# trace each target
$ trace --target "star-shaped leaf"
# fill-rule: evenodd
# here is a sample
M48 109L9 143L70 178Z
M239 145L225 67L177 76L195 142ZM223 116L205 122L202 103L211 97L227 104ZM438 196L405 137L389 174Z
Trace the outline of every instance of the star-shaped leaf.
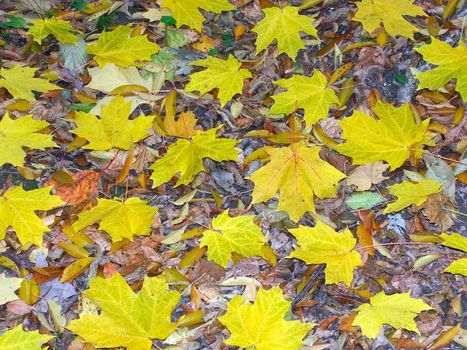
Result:
M283 148L269 148L264 151L270 156L270 162L253 173L250 178L255 184L252 196L252 203L260 203L268 200L280 192L278 210L286 211L292 220L297 222L306 211L315 211L314 202L314 196L321 198L333 197L337 194L338 183L345 175L319 157L320 147L307 147L306 143L302 141Z
M387 324L397 329L402 328L420 334L414 319L420 312L433 309L421 300L410 297L410 292L398 294L386 295L383 291L370 298L370 302L365 304L360 305L357 309L358 313L351 325L359 325L362 330L362 334L372 339L376 338L380 331L383 324Z
M212 220L212 230L203 231L203 236L200 241L200 246L208 246L207 254L209 259L226 268L233 252L245 257L258 256L263 256L262 248L266 242L259 226L254 223L255 216L244 216L230 217L227 210Z
M272 96L274 103L270 110L271 114L290 114L298 109L304 109L304 118L308 127L312 126L320 119L325 119L327 118L330 105L340 103L334 91L327 87L327 81L324 75L317 70L314 70L313 77L308 77L294 74L291 79L282 79L273 83L288 90Z
M404 16L427 16L422 9L422 8L413 4L413 0L393 0L389 1L385 0L363 0L356 3L358 9L353 19L355 21L361 22L364 29L371 34L383 24L386 32L393 37L400 35L413 39L413 32L419 31L419 29L405 20Z
M94 55L94 59L101 68L109 63L113 63L124 68L125 68L131 65L135 65L136 61L148 61L152 55L159 51L159 46L156 44L148 40L147 35L130 37L131 25L119 26L111 32L104 32L100 34L97 43L94 43L87 46L87 54Z
M168 181L177 174L181 174L175 186L188 185L199 172L204 171L203 158L209 158L218 162L229 160L238 161L238 151L234 148L238 141L225 138L217 138L216 134L220 127L218 127L203 132L199 131L189 140L185 139L179 139L173 144L169 146L167 154L162 158L158 160L148 168L153 171L151 178L153 181L153 187L156 187Z
M38 19L31 20L32 26L28 31L27 34L32 36L37 43L41 44L44 39L50 35L52 35L60 42L66 44L75 44L77 40L77 36L73 32L77 31L69 22L51 17L52 18Z
M234 6L227 1L229 0L162 0L161 7L170 9L173 17L175 18L177 27L182 25L186 25L201 32L202 25L205 20L199 9L219 14L223 11L229 11L234 10Z
M49 229L40 218L36 215L35 211L44 211L53 209L65 203L57 196L49 194L52 187L46 187L28 191L24 191L21 185L7 190L0 198L0 239L4 239L8 227L12 227L15 231L19 241L24 246L30 243L40 246L42 243L42 234Z
M299 259L304 261L308 264L326 264L325 272L326 284L330 284L343 282L350 287L353 277L353 270L362 265L361 255L357 251L353 250L357 242L348 228L342 233L338 233L330 227L317 220L315 228L300 226L297 228L288 230L296 237L298 246L290 255L290 257Z
M0 166L9 163L15 166L23 166L26 153L23 148L25 147L44 150L47 147L57 147L56 143L52 141L52 136L47 134L42 134L38 132L50 125L45 121L36 120L32 119L32 115L28 115L15 119L11 119L7 112L0 121Z
M244 301L242 297L237 295L228 303L226 315L219 317L219 321L230 331L231 335L225 342L226 344L240 347L241 348L250 348L258 350L295 350L301 348L303 344L302 340L306 335L315 325L311 323L303 323L297 320L289 321L283 320L290 307L291 303L285 300L283 296L282 291L279 287L274 287L268 290L260 289L253 305Z
M121 149L128 150L132 142L137 142L145 138L151 134L152 122L155 116L140 116L132 120L129 119L131 108L131 102L126 102L122 96L118 96L112 99L110 103L102 108L100 120L97 116L90 113L80 112L76 112L75 124L78 127L70 132L74 133L90 142L82 148L105 151L115 147Z
M435 38L431 38L431 44L414 49L423 56L424 60L438 66L425 72L419 73L416 77L420 82L418 89L428 88L433 90L442 87L453 78L457 79L456 89L460 94L465 103L467 100L467 46L461 41L457 47L453 48L448 44Z
M354 164L364 164L382 160L386 161L390 166L391 171L399 167L410 157L411 153L416 152L421 144L425 142L425 134L429 121L428 119L417 125L414 120L413 113L407 103L398 108L388 104L378 101L373 111L379 119L373 117L355 110L351 116L340 121L343 132L342 138L348 141L335 147L335 149L342 154L352 157Z
M74 230L78 231L88 226L100 221L99 229L108 233L114 243L126 238L132 240L134 236L149 235L153 217L157 211L157 208L149 206L147 202L136 197L132 197L123 202L117 200L99 199L97 205L91 209L79 214L79 219L73 225Z
M208 58L192 62L189 64L208 68L206 70L194 73L190 75L191 80L185 87L185 91L189 92L194 91L199 91L202 95L214 89L219 89L218 97L219 97L221 103L221 107L225 105L235 94L242 93L244 79L251 78L252 74L247 69L240 69L241 63L234 56L229 55L228 59L224 60L209 56Z
M0 79L0 87L6 88L13 98L24 99L30 101L36 101L32 91L45 92L62 88L51 83L48 80L34 77L35 73L39 68L23 67L16 65L9 69L1 68L0 73L2 79Z
M100 315L86 314L81 314L79 319L71 321L67 328L98 348L110 348L125 347L129 350L150 350L152 346L152 339L165 339L176 329L176 324L171 322L171 315L179 300L180 296L178 292L169 290L167 283L162 277L145 277L141 291L136 294L119 273L115 273L110 279L98 277L91 280L89 289L83 292L85 296L97 302L101 311Z
M42 345L54 337L42 334L37 331L33 331L25 332L22 327L21 323L14 328L5 332L5 333L0 336L0 349L5 350L15 350L19 349L26 350L41 350L48 349L48 346L42 348Z
M257 54L269 46L275 40L277 40L278 53L286 53L291 59L295 60L298 50L306 48L300 36L301 31L316 38L318 37L316 29L313 25L313 19L307 16L298 14L299 8L291 6L285 6L284 8L272 7L263 9L265 16L252 30L258 35L256 41L256 52Z

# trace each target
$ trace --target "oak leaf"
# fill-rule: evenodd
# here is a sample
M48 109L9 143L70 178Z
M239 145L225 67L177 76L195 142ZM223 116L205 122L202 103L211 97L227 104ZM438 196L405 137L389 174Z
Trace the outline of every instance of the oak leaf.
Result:
M148 61L152 55L159 51L159 46L156 44L148 40L147 35L141 35L130 37L131 25L119 26L111 32L104 32L100 34L96 44L94 43L87 46L87 54L94 55L94 59L101 68L110 63L113 63L121 67L125 68L131 65L135 65L136 61Z
M353 321L352 325L361 326L362 334L372 339L376 338L380 331L383 324L387 324L397 329L402 328L420 334L414 319L420 312L433 309L421 300L410 297L410 292L387 295L383 291L370 298L370 302L365 304L360 305L357 309L358 313Z
M48 346L42 348L42 345L54 337L48 335L40 334L39 331L33 331L25 332L22 327L21 323L14 328L5 332L5 333L0 336L0 349L5 350L41 350L48 349Z
M371 34L383 24L386 32L393 37L400 35L413 39L413 32L419 31L419 29L407 21L403 16L427 16L421 7L414 5L412 0L393 0L389 1L385 0L363 0L356 3L357 11L353 19L355 21L361 22L364 29Z
M132 142L137 142L145 138L151 134L152 122L155 116L140 116L132 120L129 119L131 108L131 102L126 102L122 96L117 96L101 109L101 119L91 113L81 112L76 112L75 123L77 128L70 132L74 133L90 142L82 148L105 151L114 148L119 148L124 150L128 150Z
M7 163L17 166L23 166L26 153L23 148L25 147L44 150L47 147L57 147L56 143L52 141L52 136L50 135L38 133L43 129L49 126L49 125L46 121L34 120L30 114L16 119L11 119L7 112L0 121L0 166L1 166Z
M200 241L200 247L208 246L207 255L209 259L226 268L233 252L245 257L260 256L264 255L262 249L266 242L259 226L254 223L255 215L245 216L230 217L227 210L212 220L212 230L203 231L203 236Z
M29 101L36 101L32 91L45 92L52 90L62 89L62 88L49 82L48 80L34 77L35 73L39 68L23 67L16 65L9 69L1 68L0 73L2 79L0 79L0 87L6 88L13 98L22 99Z
M354 250L357 241L347 227L343 233L338 233L330 227L317 220L314 228L303 226L289 230L296 239L298 247L292 252L289 257L299 259L304 261L308 264L326 264L325 272L326 284L330 284L343 282L350 287L353 277L353 270L362 265L361 254Z
M308 127L310 127L320 119L326 119L331 105L340 103L334 91L327 87L327 81L324 75L317 70L314 70L313 76L309 77L295 74L289 79L281 79L273 83L288 90L272 96L274 103L270 109L270 114L290 114L298 109L304 109L304 118Z
M251 31L257 33L256 46L256 52L257 54L269 46L275 40L277 40L278 54L285 52L291 58L295 60L298 50L306 48L300 36L301 31L316 38L318 37L316 28L313 25L313 19L307 16L298 14L299 8L291 6L286 6L283 8L273 7L262 9L265 16Z
M159 209L149 206L147 201L144 201L136 197L132 197L123 202L117 200L99 199L97 205L89 210L83 212L78 215L78 220L73 225L74 230L78 231L99 221L99 229L108 233L114 243L126 239L132 240L134 236L149 235L153 217Z
M234 10L234 6L227 1L229 0L195 0L197 1L189 0L162 0L161 7L170 9L173 17L175 18L177 27L182 25L186 25L201 32L202 25L205 20L199 9L219 14L223 11L229 11Z
M321 147L307 147L306 142L302 141L283 148L269 148L264 151L270 156L270 162L253 173L250 178L255 184L252 196L252 204L269 200L279 192L278 210L287 212L292 220L297 222L306 211L315 212L314 196L321 198L333 197L337 194L338 182L346 176L321 158L319 154Z
M297 320L287 321L283 319L290 308L291 303L285 300L283 296L282 291L279 287L274 287L268 290L260 289L253 305L246 301L239 295L235 295L233 299L227 304L227 312L223 316L219 317L219 321L230 331L231 335L225 342L226 344L236 346L243 348L250 348L258 350L293 350L301 348L303 344L302 340L306 335L315 325L311 323L303 323Z
M91 280L89 289L83 292L85 296L97 302L102 312L98 315L80 313L80 318L70 322L67 328L98 348L106 348L125 347L129 350L150 350L152 346L152 339L165 339L176 329L177 325L171 322L171 315L180 298L180 294L175 291L170 291L166 281L161 277L145 277L141 291L136 294L118 272L108 279L98 277Z
M413 183L409 181L404 181L399 184L392 185L388 187L390 193L398 198L395 202L391 203L385 208L384 213L397 212L413 204L419 205L425 202L429 195L440 192L442 184L439 183L431 179L423 179L417 183Z
M19 289L23 280L22 278L12 277L7 277L4 273L0 273L0 306L11 301L19 299L19 297L14 292Z
M454 48L445 42L432 37L431 43L414 49L423 56L424 60L438 66L425 72L419 73L416 77L420 82L418 90L426 88L434 90L442 87L453 78L457 79L456 89L460 94L465 103L467 100L467 46L461 41L458 46Z
M199 91L202 95L214 89L219 89L218 95L222 108L236 93L242 93L244 79L251 78L252 74L247 69L240 69L241 63L234 56L229 55L228 59L224 60L209 56L208 58L191 62L190 64L207 68L207 69L190 75L191 80L185 87L185 91L189 92L194 91Z
M464 251L462 252L467 253L467 238L457 233L453 233L449 235L444 233L439 236L443 239L442 245L459 250ZM461 274L467 278L467 258L462 258L453 261L444 271L454 274Z
M21 186L17 186L10 189L0 196L0 239L4 239L8 227L12 227L15 231L19 241L24 247L28 244L34 244L40 246L42 243L42 234L49 229L40 218L36 215L35 211L45 211L53 209L65 203L58 197L50 194L52 187L45 187L25 192Z
M153 187L156 187L168 181L177 174L181 174L175 186L189 184L197 174L204 170L203 158L209 158L217 162L229 160L238 161L238 151L234 148L238 141L225 138L217 138L216 134L220 127L204 131L199 131L190 139L179 139L173 144L168 147L168 151L163 157L152 164L148 169L153 170L151 177L153 181Z
M378 100L373 111L377 115L378 119L356 110L355 110L351 116L340 121L343 132L342 138L346 140L345 143L334 146L337 151L352 158L354 164L365 164L381 160L386 161L390 166L391 171L399 167L409 158L412 153L417 153L421 145L428 142L425 135L429 121L428 119L417 125L414 120L413 113L407 103L398 108L382 102Z
M52 35L60 42L66 44L76 44L77 36L73 32L77 30L72 26L71 26L69 22L51 17L52 18L39 19L35 19L31 21L32 27L28 30L27 34L32 36L37 43L41 44L44 39L50 35Z

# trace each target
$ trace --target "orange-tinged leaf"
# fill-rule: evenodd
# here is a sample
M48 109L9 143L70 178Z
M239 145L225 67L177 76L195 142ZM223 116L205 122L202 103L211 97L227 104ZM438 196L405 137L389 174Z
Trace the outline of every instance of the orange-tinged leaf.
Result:
M128 152L127 156L122 169L117 179L116 178L116 183L119 184L124 181L127 177L129 173L133 160L134 148L134 144L135 143L131 142Z
M334 71L329 80L328 84L331 85L335 82L342 78L350 72L353 67L353 65L352 63L348 63L341 66L337 69Z
M70 282L83 273L92 262L96 258L90 257L86 257L88 258L83 258L74 262L66 267L63 272L62 276L60 280L60 283Z
M189 111L187 112L182 112L176 121L173 113L166 113L163 123L164 125L165 131L168 135L173 136L181 137L186 139L190 139L195 133L195 126L197 121L193 112Z

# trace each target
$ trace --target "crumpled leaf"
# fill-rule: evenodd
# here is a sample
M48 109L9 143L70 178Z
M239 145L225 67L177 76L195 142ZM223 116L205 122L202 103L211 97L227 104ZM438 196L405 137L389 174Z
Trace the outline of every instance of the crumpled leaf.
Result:
M4 273L0 273L0 306L11 301L19 299L19 297L14 292L19 289L23 280L22 278L11 277L7 277Z
M60 42L66 44L75 44L78 38L73 32L77 31L69 22L51 17L52 18L38 19L34 19L31 21L32 27L29 28L27 34L32 36L37 43L41 44L44 39L50 35L52 35Z
M316 221L316 226L312 227L301 226L288 230L297 240L297 247L288 257L300 259L304 261L308 264L326 264L325 272L326 284L330 284L343 282L350 287L353 277L353 270L362 265L361 254L354 250L357 241L347 227L343 233L338 233L330 227L319 221Z
M388 178L382 174L389 168L389 164L385 164L381 161L377 161L372 163L366 164L359 166L352 171L349 175L346 180L346 185L354 185L357 187L357 191L365 191L370 189L373 184L378 184L382 181Z
M399 184L392 185L388 187L390 193L398 198L395 202L388 204L384 211L386 213L397 212L413 204L418 205L424 203L429 195L440 192L442 184L439 183L431 179L423 179L417 183L413 183L409 181L404 181Z
M97 205L91 209L83 212L78 215L79 219L73 223L74 230L78 231L99 221L99 229L108 233L114 243L126 238L130 240L135 236L149 235L153 217L159 209L149 206L147 201L143 201L137 197L132 197L123 202L117 200L99 199Z
M34 331L25 332L22 327L21 323L14 328L5 332L5 333L0 336L0 349L5 350L39 350L48 349L48 346L42 348L42 345L54 337L48 335L40 334L38 330Z
M209 56L208 58L191 62L190 64L207 68L207 69L190 75L191 80L185 87L185 91L189 92L194 91L199 91L202 95L214 89L219 89L218 96L222 107L236 94L242 92L244 81L243 79L252 78L252 74L247 69L240 69L241 63L233 55L229 55L228 59L224 60Z
M256 43L256 53L259 53L270 45L275 40L277 40L278 54L285 52L291 58L295 60L298 50L306 48L300 36L301 31L318 39L317 31L313 24L314 20L310 17L298 14L299 8L291 6L286 6L282 8L276 7L272 7L261 9L266 16L251 30L257 34Z
M387 295L382 291L370 298L370 302L360 305L357 309L358 313L353 321L352 325L361 326L362 334L372 339L376 338L380 331L383 324L387 324L397 329L402 328L420 334L414 319L420 312L433 309L421 300L410 297L410 292Z
M304 109L304 118L308 127L310 127L321 119L327 119L329 109L332 104L338 104L339 101L334 91L327 87L327 81L325 76L317 70L314 70L313 76L309 77L295 74L289 79L281 79L273 83L288 90L272 96L274 103L270 109L270 114L290 114L298 109Z
M212 220L212 230L207 230L203 232L203 236L200 241L200 247L208 246L207 257L226 269L226 267L231 258L231 254L234 252L245 257L260 256L264 255L262 248L266 242L259 226L254 223L255 215L231 217L228 215L228 211L225 211Z
M283 298L282 290L278 287L274 287L266 291L261 288L258 293L254 304L245 303L243 298L237 295L227 304L227 313L217 319L230 331L231 335L225 342L226 344L236 346L243 348L252 348L258 350L294 350L298 349L303 345L302 340L306 335L315 325L311 323L303 323L297 320L289 321L283 319L292 304Z
M26 153L23 148L25 147L44 150L47 147L57 147L57 144L53 141L51 135L38 133L43 129L50 125L45 121L33 119L32 115L28 115L12 120L7 112L0 121L0 166L1 166L7 163L17 166L23 166Z
M314 199L315 195L320 198L326 198L335 196L338 188L338 182L346 176L321 158L319 154L321 147L307 147L306 142L302 141L286 147L264 149L270 157L270 162L253 173L250 178L255 184L252 196L252 204L263 202L272 198L279 192L279 201L277 210L287 212L292 220L297 222L306 211L315 212Z
M83 292L85 296L97 302L101 311L100 315L81 314L79 319L71 321L67 328L98 348L106 348L125 347L129 350L150 350L152 346L152 339L165 339L176 329L177 325L171 322L171 315L181 296L178 292L169 290L167 283L163 277L145 277L141 291L136 294L118 272L108 279L97 277L91 280L89 289Z

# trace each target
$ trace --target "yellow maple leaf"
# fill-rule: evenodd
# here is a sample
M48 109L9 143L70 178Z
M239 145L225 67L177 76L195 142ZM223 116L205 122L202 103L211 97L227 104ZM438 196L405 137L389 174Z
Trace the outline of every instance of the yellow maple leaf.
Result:
M187 111L180 114L176 121L174 114L166 115L163 121L164 130L168 135L180 137L188 139L192 137L195 133L195 126L197 121L193 112Z
M348 228L342 233L336 232L330 227L317 220L314 228L303 226L289 230L296 239L299 247L292 251L289 257L296 258L304 261L308 264L326 264L325 272L326 284L330 284L343 282L350 287L353 277L353 270L362 265L361 256L357 251L353 250L357 242Z
M291 79L282 79L273 83L288 90L272 96L275 101L269 112L275 114L290 114L298 109L303 109L305 122L309 127L315 123L320 119L327 119L330 104L339 103L338 98L333 90L327 87L327 81L324 75L319 70L314 70L313 77L308 77L294 74Z
M110 278L106 279L98 277L91 280L89 289L83 292L85 296L97 302L101 311L100 315L86 314L81 314L79 319L70 322L67 328L98 348L106 348L125 347L129 350L150 350L152 346L152 339L165 339L176 329L177 325L171 322L171 315L181 296L178 292L169 290L167 283L162 277L145 277L142 288L137 295L118 272Z
M0 87L5 87L13 97L19 99L24 99L28 101L36 101L32 91L45 92L52 90L62 89L62 88L49 82L48 80L34 77L35 73L39 68L21 67L18 64L9 69L1 68L0 73L2 79L0 79Z
M429 120L427 119L420 124L416 124L411 110L409 104L404 104L398 108L378 100L373 111L379 119L376 119L362 112L355 110L351 116L340 121L340 125L343 130L342 138L347 140L345 143L334 146L337 151L345 155L352 157L354 164L365 164L381 160L386 161L390 166L391 171L401 166L410 156L412 152L416 152L422 143L426 143L425 135Z
M457 233L453 233L449 235L444 233L439 236L443 239L442 245L452 248L456 249L461 250L467 254L467 238ZM454 274L461 274L467 277L467 258L462 258L453 261L444 271Z
M12 227L15 231L19 241L24 246L30 244L34 244L40 246L42 243L42 234L49 229L40 218L35 213L37 210L44 211L53 209L64 204L60 197L49 194L52 187L45 187L25 192L21 186L17 186L10 189L0 196L0 239L4 239L8 227Z
M228 59L224 60L209 56L208 58L192 62L189 64L208 68L206 70L194 73L190 75L191 80L185 87L185 91L189 92L194 91L199 91L202 95L214 89L218 88L219 90L218 96L222 107L237 93L242 93L244 79L251 78L252 74L247 69L240 69L241 63L234 56L229 55Z
M316 38L318 37L316 29L313 25L313 19L307 16L298 14L299 8L291 6L286 6L283 8L273 7L262 9L265 16L251 31L257 33L256 46L256 52L257 54L269 46L275 40L277 40L278 54L285 52L291 58L295 60L298 50L306 48L300 36L301 31Z
M357 309L358 313L353 322L352 325L360 326L363 335L373 339L377 337L384 323L398 329L402 328L420 334L414 319L420 312L433 309L421 300L410 297L410 292L387 295L382 291L370 298L370 302L365 304L360 305Z
M227 1L229 0L195 0L197 1L189 0L162 0L161 7L170 9L171 12L176 21L176 26L186 25L201 32L202 25L205 20L199 9L219 14L223 11L229 11L234 10L234 6Z
M32 36L37 43L41 44L43 40L50 35L53 35L59 42L67 44L76 44L77 36L73 32L77 31L69 22L51 17L52 18L38 19L31 20L32 26L28 31L27 34Z
M457 82L456 89L460 94L465 103L467 100L467 46L461 41L458 46L454 48L444 42L432 37L431 44L425 45L414 49L423 56L424 60L438 66L425 72L419 73L416 77L420 82L418 90L426 88L434 90L442 87L453 78L457 78Z
M5 350L41 350L48 349L48 346L43 347L41 346L54 337L48 335L40 334L38 330L34 331L25 332L22 327L22 323L12 329L7 331L0 336L0 349Z
M212 220L212 230L203 231L203 236L200 241L200 246L208 246L207 255L209 259L226 268L233 252L241 255L245 257L258 256L263 256L263 247L266 241L259 227L254 222L255 215L247 216L230 217L227 210Z
M101 68L109 63L113 63L124 68L135 64L136 61L148 61L152 55L159 51L159 46L156 44L148 40L147 35L130 37L131 25L119 26L111 32L104 32L100 34L96 44L94 43L87 46L87 54L94 55L94 59Z
M155 116L143 116L130 120L131 102L126 102L122 96L117 96L101 109L101 119L91 113L81 112L76 112L75 123L77 128L70 132L74 133L90 142L82 148L104 151L113 148L119 148L124 150L128 150L132 142L137 142L145 138L151 134L152 122Z
M463 258L455 260L443 271L453 274L460 274L466 277L467 277L467 258Z
M2 150L0 153L0 166L1 166L7 163L17 166L23 166L26 153L22 147L25 147L44 150L47 147L57 147L56 143L52 141L52 136L50 135L38 133L43 129L49 126L49 125L46 121L34 120L30 114L16 119L11 119L7 112L0 121L0 149Z
M216 134L220 127L217 127L203 132L199 131L189 140L183 139L179 139L173 144L168 147L168 151L163 157L152 164L148 169L153 170L151 177L153 181L153 187L156 187L168 181L178 173L181 174L175 186L189 184L199 172L204 171L203 158L209 158L217 162L229 160L238 161L238 151L234 148L238 141L225 138L217 138Z
M419 29L407 21L403 16L427 16L422 9L422 8L413 4L413 0L393 0L389 1L385 0L363 0L356 3L357 11L353 19L355 21L361 22L364 29L371 34L383 24L385 31L390 35L394 37L400 35L413 39L413 32L419 31Z
M413 204L418 205L424 203L429 195L440 192L442 184L439 183L431 179L423 179L417 183L413 183L409 181L404 181L399 184L392 185L388 187L390 193L398 198L395 202L391 203L385 208L384 213L397 212Z
M292 350L299 349L303 344L302 340L306 335L315 325L311 323L303 323L297 320L287 321L283 319L290 308L291 303L283 298L282 290L278 287L274 287L266 291L260 288L255 301L253 305L247 302L239 295L235 295L233 299L227 304L227 311L225 315L219 317L219 321L230 331L231 335L225 342L226 344L236 346L243 348L253 348L257 350Z
M99 229L108 233L113 242L121 241L126 238L130 240L135 236L149 235L153 217L158 209L150 206L144 201L136 197L132 197L123 202L117 200L99 199L97 205L88 211L83 212L78 215L79 219L73 224L74 231L78 231L99 221Z
M250 178L255 184L252 196L252 203L258 203L266 201L273 197L276 193L280 192L279 201L277 209L287 212L292 220L297 222L306 211L315 211L314 202L314 195L320 198L334 197L337 193L338 183L345 175L325 161L320 158L319 154L321 147L307 147L306 142L302 141L283 148L269 148L264 151L270 156L270 162L253 173Z

